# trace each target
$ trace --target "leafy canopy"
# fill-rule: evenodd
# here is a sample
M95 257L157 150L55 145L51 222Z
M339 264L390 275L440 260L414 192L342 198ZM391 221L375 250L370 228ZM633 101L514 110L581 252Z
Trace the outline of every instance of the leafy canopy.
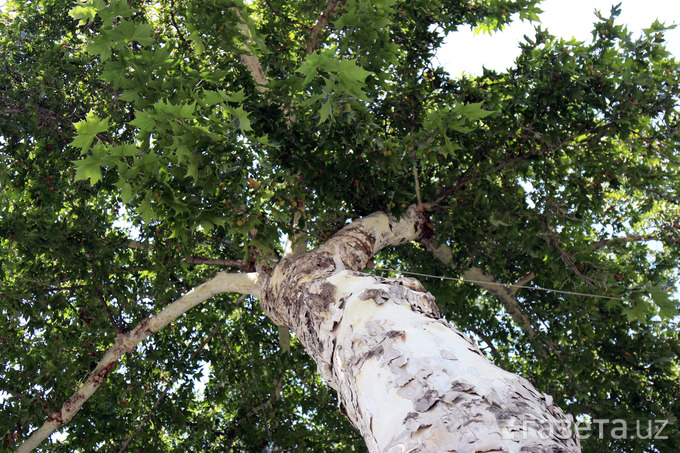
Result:
M4 105L0 119L0 353L1 449L9 452L72 394L119 332L126 331L214 273L214 261L246 271L281 256L283 235L317 245L352 219L383 209L397 216L418 199L433 204L431 214L437 241L452 248L452 259L444 265L418 244L387 250L375 259L379 267L454 278L475 267L505 284L529 275L527 286L558 289L572 294L519 289L515 300L534 328L518 323L494 293L464 281L422 278L448 319L477 339L497 364L524 375L579 419L660 420L680 412L677 280L680 259L678 115L679 65L664 48L666 26L656 21L638 37L617 22L619 7L597 18L590 43L560 40L541 28L524 42L514 69L452 79L432 58L448 33L467 25L491 32L518 18L537 20L536 0L335 1L147 0L30 1L8 1L0 17L0 91ZM360 451L363 441L338 414L335 400L294 338L291 353L281 353L276 331L253 300L224 295L191 311L125 357L106 383L50 447L56 451L119 451L124 444L129 451L223 451L266 446L275 451ZM679 428L675 420L664 432L667 439L584 438L584 451L678 450Z

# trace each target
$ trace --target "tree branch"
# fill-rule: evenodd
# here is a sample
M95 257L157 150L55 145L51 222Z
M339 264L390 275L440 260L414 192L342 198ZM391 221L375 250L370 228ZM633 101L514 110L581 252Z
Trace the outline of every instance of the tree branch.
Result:
M166 307L157 314L142 321L129 333L116 335L114 343L106 352L94 370L81 386L62 406L59 411L50 415L40 428L33 432L26 442L19 446L15 453L23 453L32 451L56 430L70 422L83 405L95 392L102 385L121 357L135 348L137 344L164 327L190 309L218 294L225 292L236 292L244 294L250 294L259 297L265 278L258 273L243 273L233 274L221 272L210 280L195 288Z
M270 0L264 0L266 5L272 13L281 18L287 21L291 21L291 22L300 26L306 29L309 29L309 26L299 21L286 16L272 6Z
M189 257L182 260L188 264L205 265L210 265L228 267L234 267L243 271L247 271L251 270L248 262L244 260L238 260L218 259L199 257ZM132 249L151 250L154 248L151 244L133 240L129 240L127 243L127 247ZM138 269L142 271L142 268Z
M114 318L112 314L109 306L101 291L97 282L97 277L95 269L95 265L93 259L92 253L89 253L89 257L88 261L91 267L90 272L91 277L94 291L96 297L102 305L112 328L116 335L123 333L123 329L122 329Z
M182 42L186 44L187 42L176 20L175 13L176 10L174 0L170 0L170 15L171 23L175 29L176 32L179 38Z
M669 243L678 243L680 240L670 237L664 237L654 234L644 235L628 234L621 237L615 237L594 242L590 244L588 251L597 250L611 245L623 243L657 241Z
M585 283L593 288L597 288L600 285L604 285L604 284L593 279L582 273L574 261L572 256L560 246L560 239L558 233L552 229L548 216L544 216L543 220L546 226L547 233L537 233L541 236L544 236L547 243L556 249L563 263L568 267Z
M500 365L505 368L507 368L507 365L497 349L494 345L490 338L481 331L473 326L469 326L468 329L480 338L487 345L491 352L491 354L495 361Z
M241 10L236 9L236 14L239 18L239 22L238 26L239 30L246 40L246 47L249 52L248 54L242 54L240 57L241 61L249 71L251 75L258 85L257 90L261 93L265 91L269 82L262 67L258 57L254 53L252 48L254 44L249 27L244 18Z
M326 5L323 11L318 18L311 30L310 40L307 45L307 54L310 54L318 48L320 44L320 33L325 29L328 24L330 15L334 12L339 5L346 3L346 0L330 0Z
M183 260L189 264L195 264L210 265L228 267L235 267L242 270L246 270L249 266L247 262L243 260L212 259L208 258L196 257L190 257Z
M538 338L538 333L534 328L529 318L522 309L516 296L519 286L522 286L532 280L535 276L534 272L529 272L521 277L512 284L508 285L502 284L494 277L484 271L480 268L472 266L461 275L465 279L485 289L497 297L513 320L518 326L532 338ZM452 252L449 246L445 244L437 245L435 238L428 238L420 241L422 245L438 259L446 265L450 265L452 260ZM539 354L544 354L545 350L539 350Z
M467 280L472 280L474 283L495 295L502 303L506 311L520 328L526 332L531 338L536 338L538 335L532 324L530 319L522 309L516 297L517 288L512 288L513 285L503 285L495 278L480 268L474 266L463 272L463 277ZM531 279L526 280L526 275L519 280L525 280L525 283Z

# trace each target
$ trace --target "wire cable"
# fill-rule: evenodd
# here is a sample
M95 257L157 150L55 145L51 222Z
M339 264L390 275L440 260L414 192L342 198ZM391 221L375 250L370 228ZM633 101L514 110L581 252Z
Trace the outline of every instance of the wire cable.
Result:
M437 276L428 274L390 269L386 268L374 268L371 270L378 271L392 272L401 274L412 275L442 280L446 280L497 286L508 288L526 289L570 295L617 300L627 300L623 298L585 293L552 289L535 286L520 285L512 284L507 284L483 281L471 280L460 277L453 277Z

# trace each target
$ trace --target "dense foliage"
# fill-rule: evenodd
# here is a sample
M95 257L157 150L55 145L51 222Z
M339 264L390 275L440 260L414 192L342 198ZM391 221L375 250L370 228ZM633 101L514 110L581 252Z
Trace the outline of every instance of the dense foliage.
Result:
M492 31L517 18L537 19L536 0L412 0L342 1L142 0L8 1L0 17L0 439L0 451L12 451L75 391L114 339L226 265L238 271L273 262L282 254L283 234L317 245L350 220L381 209L397 215L419 199L430 204L437 240L452 247L453 259L444 265L417 244L389 250L375 259L379 267L453 278L421 278L446 317L475 338L496 363L527 378L580 420L640 420L644 436L648 421L672 420L662 433L667 439L622 439L608 430L583 440L584 452L680 451L680 386L677 290L680 235L679 64L664 50L664 24L656 23L637 37L617 22L618 8L597 20L591 43L564 41L539 28L527 40L513 70L453 79L432 60L447 33L469 25ZM256 300L225 294L192 310L124 358L109 379L48 448L55 451L364 451L362 440L340 416L335 398L295 340L289 353L280 349L277 329L263 315ZM518 323L494 293L456 278L473 266L508 284L528 274L525 285L565 292L519 289L516 300L533 328Z

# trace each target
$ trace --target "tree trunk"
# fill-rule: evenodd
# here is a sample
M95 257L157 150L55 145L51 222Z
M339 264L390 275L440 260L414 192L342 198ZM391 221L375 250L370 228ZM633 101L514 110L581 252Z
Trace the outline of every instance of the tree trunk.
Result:
M373 214L347 226L318 248L305 254L282 260L274 270L263 292L262 304L269 317L278 324L291 329L315 361L321 374L338 395L347 417L362 434L371 452L580 452L579 440L574 433L572 419L555 406L551 397L538 391L525 379L496 367L480 351L472 341L441 318L433 296L414 278L389 279L361 273L373 254L385 247L431 236L429 220L413 206L399 222L382 213Z

